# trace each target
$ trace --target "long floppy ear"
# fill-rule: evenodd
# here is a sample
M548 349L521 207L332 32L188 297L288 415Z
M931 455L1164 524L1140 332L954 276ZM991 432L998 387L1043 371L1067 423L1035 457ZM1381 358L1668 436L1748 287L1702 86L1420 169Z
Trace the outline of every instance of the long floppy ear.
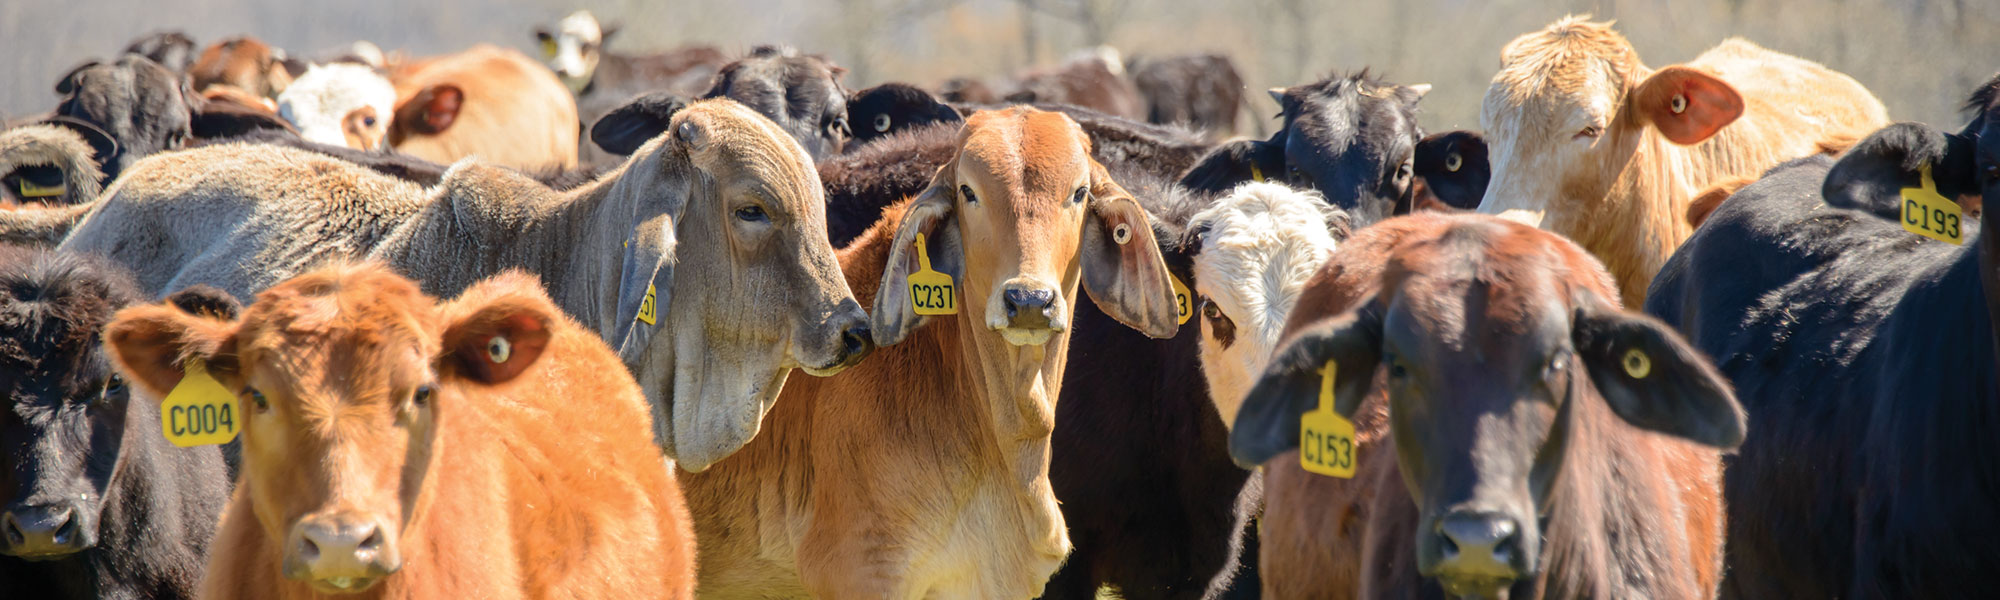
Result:
M674 115L688 105L688 98L669 92L653 92L639 97L601 117L592 126L590 132L591 141L607 152L622 155L631 155L647 142L665 132Z
M954 158L939 168L928 188L909 204L900 221L884 266L881 281L872 304L871 329L873 340L878 347L885 347L899 342L923 323L925 317L917 314L910 298L908 277L921 268L916 252L915 239L920 232L926 239L925 247L932 269L952 276L960 284L954 292L963 295L963 254L952 219L958 194L956 172L958 161Z
M685 179L662 186L614 186L613 194L647 194L646 207L658 206L658 212L640 216L629 239L624 242L617 308L618 332L605 338L614 344L623 362L636 373L654 334L666 326L661 322L669 312L675 269L675 250L678 239L677 228L696 184L691 180L701 178L691 157L707 144L713 143L708 124L694 118L683 118L672 124L673 138L657 147L655 155L641 160L658 160L659 171Z
M1096 161L1092 160L1089 204L1081 235L1080 255L1084 290L1107 315L1151 337L1161 339L1173 337L1177 330L1177 304L1149 215Z
M104 331L105 349L114 366L143 391L155 398L163 398L182 380L184 363L191 358L203 359L210 373L220 376L236 373L237 365L232 339L237 323L210 316L191 314L169 303L134 306L120 311Z
M1648 316L1625 313L1597 306L1576 309L1572 326L1573 343L1597 390L1614 412L1633 426L1728 450L1743 443L1747 419L1728 382L1697 352L1664 324Z
M1287 136L1283 129L1267 140L1240 139L1226 142L1213 148L1181 177L1180 184L1192 190L1211 193L1224 193L1245 182L1272 180L1278 180L1285 175L1283 151Z
M1657 71L1639 84L1629 95L1630 110L1644 119L1641 124L1651 124L1675 144L1692 145L1704 141L1741 116L1744 110L1744 102L1739 93L1727 83L1701 70L1683 66L1670 66Z
M453 316L444 333L440 364L444 371L476 383L494 385L511 381L534 364L550 343L557 310L544 294L539 293L540 285L533 277L517 271L507 273L476 285L461 297L470 297L478 306L449 306L445 313Z
M1370 393L1379 361L1381 341L1381 314L1371 298L1363 301L1356 310L1317 322L1299 331L1274 353L1262 376L1243 400L1230 435L1230 452L1235 461L1246 468L1261 465L1274 456L1298 447L1301 415L1317 408L1323 367L1330 359L1336 363L1335 412L1351 417L1364 398Z

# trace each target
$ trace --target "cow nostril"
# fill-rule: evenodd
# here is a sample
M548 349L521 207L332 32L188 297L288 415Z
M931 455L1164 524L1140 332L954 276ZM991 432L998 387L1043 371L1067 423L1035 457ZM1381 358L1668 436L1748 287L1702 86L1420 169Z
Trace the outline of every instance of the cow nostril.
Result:
M379 549L383 541L381 531L379 527L367 526L368 533L357 547L357 551L369 552Z
M6 538L10 545L19 545L25 543L25 535L22 531L18 522L14 514L10 512L4 515L4 525Z
M866 351L872 339L872 333L867 325L859 324L848 328L842 333L842 349L845 354L850 356Z
M302 539L298 550L301 559L306 562L309 563L317 559L320 552L319 546L312 540L307 538Z
M75 519L71 518L62 521L56 528L52 537L52 541L58 545L67 545L74 539L77 532L77 525Z

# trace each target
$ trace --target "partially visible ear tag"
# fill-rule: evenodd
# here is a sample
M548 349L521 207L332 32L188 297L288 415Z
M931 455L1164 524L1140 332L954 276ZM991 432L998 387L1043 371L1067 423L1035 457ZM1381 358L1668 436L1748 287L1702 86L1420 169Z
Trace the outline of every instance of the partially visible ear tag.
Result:
M1334 411L1334 385L1337 369L1334 361L1328 359L1322 373L1318 408L1301 415L1300 458L1302 468L1310 472L1345 479L1353 478L1356 471L1355 451L1356 447L1355 428L1352 422Z
M920 270L908 276L910 299L915 313L919 315L944 315L957 314L956 295L954 280L950 275L933 270L929 262L925 236L921 233L916 233L913 248L919 260Z
M652 325L656 323L656 288L654 284L649 282L649 284L638 311L637 316L638 320L647 324Z
M1192 299L1190 291L1176 276L1169 272L1171 283L1175 298L1177 310L1177 324L1184 324L1190 319L1192 312Z
M60 196L66 193L66 185L61 184L46 187L35 184L24 177L19 180L19 192L22 198L39 198Z
M1958 203L1937 193L1931 174L1931 168L1928 164L1921 168L1921 188L1903 188L1900 193L1903 199L1902 216L1902 226L1908 232L1957 245L1962 245L1962 210Z
M176 446L185 447L222 444L233 440L240 430L241 424L236 398L225 387L206 372L204 362L198 358L190 358L184 365L184 375L181 381L163 400L160 411L162 430L165 437Z
M1254 182L1265 182L1266 179L1260 168L1253 162L1250 165L1251 176Z
M558 43L552 39L546 39L541 42L541 49L543 50L544 54L550 57L554 57L558 51Z

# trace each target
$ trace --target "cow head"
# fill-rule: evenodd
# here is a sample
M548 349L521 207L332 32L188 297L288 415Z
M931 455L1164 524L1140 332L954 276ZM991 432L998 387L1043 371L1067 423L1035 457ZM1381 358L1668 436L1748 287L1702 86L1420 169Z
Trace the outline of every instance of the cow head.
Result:
M298 129L300 137L308 141L369 151L382 146L396 107L396 91L386 76L367 66L353 63L335 63L327 65L314 65L277 96L277 113Z
M541 50L549 66L572 92L580 92L589 86L596 68L602 57L603 44L619 29L614 25L608 26L601 24L595 16L587 10L578 10L561 20L553 33L544 27L538 27L535 33Z
M302 275L263 291L239 320L221 320L190 314L181 306L157 305L125 309L104 331L113 360L143 391L162 396L180 382L187 360L200 359L214 378L236 394L242 411L243 470L239 489L266 538L279 544L281 574L326 594L363 591L399 569L412 532L420 529L435 494L430 468L441 451L439 431L454 421L454 411L476 411L484 396L536 364L551 339L550 328L563 317L529 277L516 273L474 286L457 300L440 307L409 281L378 265L335 265Z
M866 316L848 288L826 239L824 190L805 150L768 119L731 100L698 101L673 115L666 134L641 147L610 191L622 204L640 208L632 218L632 238L625 244L616 307L617 321L599 328L616 345L655 407L658 439L686 470L699 471L735 451L754 436L792 368L827 376L852 365L872 350ZM655 310L654 319L638 319L644 310ZM653 297L655 309L643 308L647 297Z
M851 133L846 105L846 91L839 82L846 70L817 55L806 55L790 48L763 46L754 49L750 55L728 64L719 71L704 98L726 97L746 105L775 122L802 144L813 159L818 160L840 153L843 144Z
M142 56L126 55L111 63L88 62L73 69L58 82L56 92L61 96L53 124L70 126L89 139L94 135L108 135L108 143L94 143L106 183L114 179L134 162L154 153L181 148L191 133L192 114L202 108L204 100L192 93L180 76Z
M1430 135L1417 144L1414 159L1415 182L1409 209L1398 212L1410 212L1415 210L1459 211L1476 210L1484 194L1491 174L1486 143L1479 133L1463 130Z
M200 92L212 85L232 85L266 98L274 98L288 86L293 78L303 73L307 66L305 62L287 57L284 51L248 36L238 36L219 41L205 48L187 71L194 90Z
M1518 37L1502 49L1502 65L1484 97L1481 124L1491 150L1493 178L1479 206L1487 215L1513 211L1521 220L1571 232L1580 220L1594 214L1645 138L1656 135L1681 146L1703 142L1742 115L1745 102L1734 88L1714 75L1690 66L1675 66L1653 71L1645 67L1628 41L1605 24L1570 16L1540 31Z
M1344 237L1347 215L1327 205L1317 193L1296 191L1276 183L1250 183L1242 186L1189 219L1189 245L1194 248L1192 291L1204 300L1199 315L1201 363L1213 399L1225 425L1233 425L1241 400L1261 373L1282 332L1285 321L1312 276L1336 249L1336 229Z
M961 122L963 119L958 112L923 90L906 84L888 83L858 92L847 101L847 116L853 125L851 148L894 133L937 122Z
M1317 405L1323 365L1335 363L1334 410L1350 417L1368 394L1386 393L1399 468L1420 512L1416 541L1419 569L1457 596L1502 597L1514 582L1532 580L1541 567L1543 524L1566 515L1548 513L1550 499L1566 467L1570 478L1594 479L1590 459L1619 427L1645 429L1719 448L1735 448L1744 438L1745 418L1726 381L1671 329L1649 317L1621 311L1608 274L1581 248L1552 234L1494 217L1429 215L1395 220L1358 234L1342 251L1378 261L1375 273L1352 273L1375 290L1337 315L1323 312L1333 294L1368 294L1369 290L1332 290L1348 270L1372 267L1337 259L1293 317L1288 338L1246 400L1231 439L1232 455L1251 465L1298 445L1302 414Z
M1071 301L1079 282L1106 314L1155 338L1169 337L1176 331L1174 299L1146 211L1090 157L1090 143L1082 129L1065 115L1024 107L974 113L960 132L957 155L938 170L929 187L902 209L874 303L873 330L877 344L897 344L926 319L914 312L910 280L920 267L919 248L926 250L931 269L951 275L957 286L955 303L980 355L989 392L1007 398L1031 397L1040 402L1038 410L1053 410L1054 389L1028 380L1059 381L1074 305ZM919 234L926 238L925 246L914 245Z
M184 72L193 64L198 47L194 40L181 31L175 30L164 30L150 33L135 39L126 46L125 53L144 56L175 72Z

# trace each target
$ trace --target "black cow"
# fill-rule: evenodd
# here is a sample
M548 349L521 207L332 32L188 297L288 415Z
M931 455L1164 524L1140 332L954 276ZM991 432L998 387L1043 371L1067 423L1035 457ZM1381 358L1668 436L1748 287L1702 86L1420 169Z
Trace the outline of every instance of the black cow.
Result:
M166 30L151 33L136 39L126 46L124 53L144 56L157 63L175 72L185 73L194 61L198 47L193 40L182 31L174 30Z
M2000 501L1999 471L2000 359L1994 325L2000 312L2000 241L1982 235L2000 216L1945 221L1965 238L1962 246L1919 237L1872 209L1901 202L1901 189L1919 186L1921 170L1928 165L1938 191L1947 198L2000 194L2000 77L1975 94L1970 107L1979 114L1963 131L1948 135L1914 123L1898 123L1874 133L1837 161L1818 155L1778 166L1722 204L1668 262L1650 286L1647 310L1682 329L1732 379L1756 429L1726 473L1731 543L1725 596L1743 598L1814 597L1883 598L2000 596L2000 583L1987 570L2000 553L1985 542L2000 529L1990 510Z
M1155 58L1135 57L1127 67L1134 85L1145 101L1148 121L1157 124L1180 124L1205 133L1214 139L1227 138L1235 133L1238 112L1243 105L1243 80L1232 60L1222 54L1201 54Z
M900 132L938 122L958 123L964 120L957 111L922 89L902 83L886 83L856 93L847 100L847 111L853 131L848 151L872 141Z
M176 448L162 436L157 398L137 398L114 372L100 346L99 332L117 308L143 299L127 274L99 260L0 246L0 401L0 465L0 571L0 590L15 598L193 598L206 560L209 543L230 488L231 473L218 446ZM233 299L196 292L185 304L233 311Z
M760 46L745 57L724 66L703 98L728 97L753 109L771 119L801 143L816 161L838 154L850 131L846 103L846 91L838 81L847 71L821 56L803 54L792 48Z
M1478 132L1459 130L1427 136L1418 143L1413 154L1413 181L1409 207L1398 207L1397 214L1420 210L1448 210L1467 211L1476 210L1483 197L1491 172L1486 143Z
M56 92L61 96L55 115L83 121L108 134L117 144L110 154L95 156L107 183L139 159L161 151L177 149L192 135L192 115L204 105L199 96L194 95L183 77L143 56L127 54L109 63L90 61L71 70L57 83Z
M1182 184L1201 191L1221 192L1249 180L1268 178L1320 191L1334 204L1350 213L1360 227L1390 216L1399 204L1407 205L1412 188L1414 147L1424 135L1416 119L1417 103L1430 88L1428 84L1402 86L1371 79L1366 71L1271 92L1282 108L1282 128L1266 140L1244 140L1223 144L1183 177Z

